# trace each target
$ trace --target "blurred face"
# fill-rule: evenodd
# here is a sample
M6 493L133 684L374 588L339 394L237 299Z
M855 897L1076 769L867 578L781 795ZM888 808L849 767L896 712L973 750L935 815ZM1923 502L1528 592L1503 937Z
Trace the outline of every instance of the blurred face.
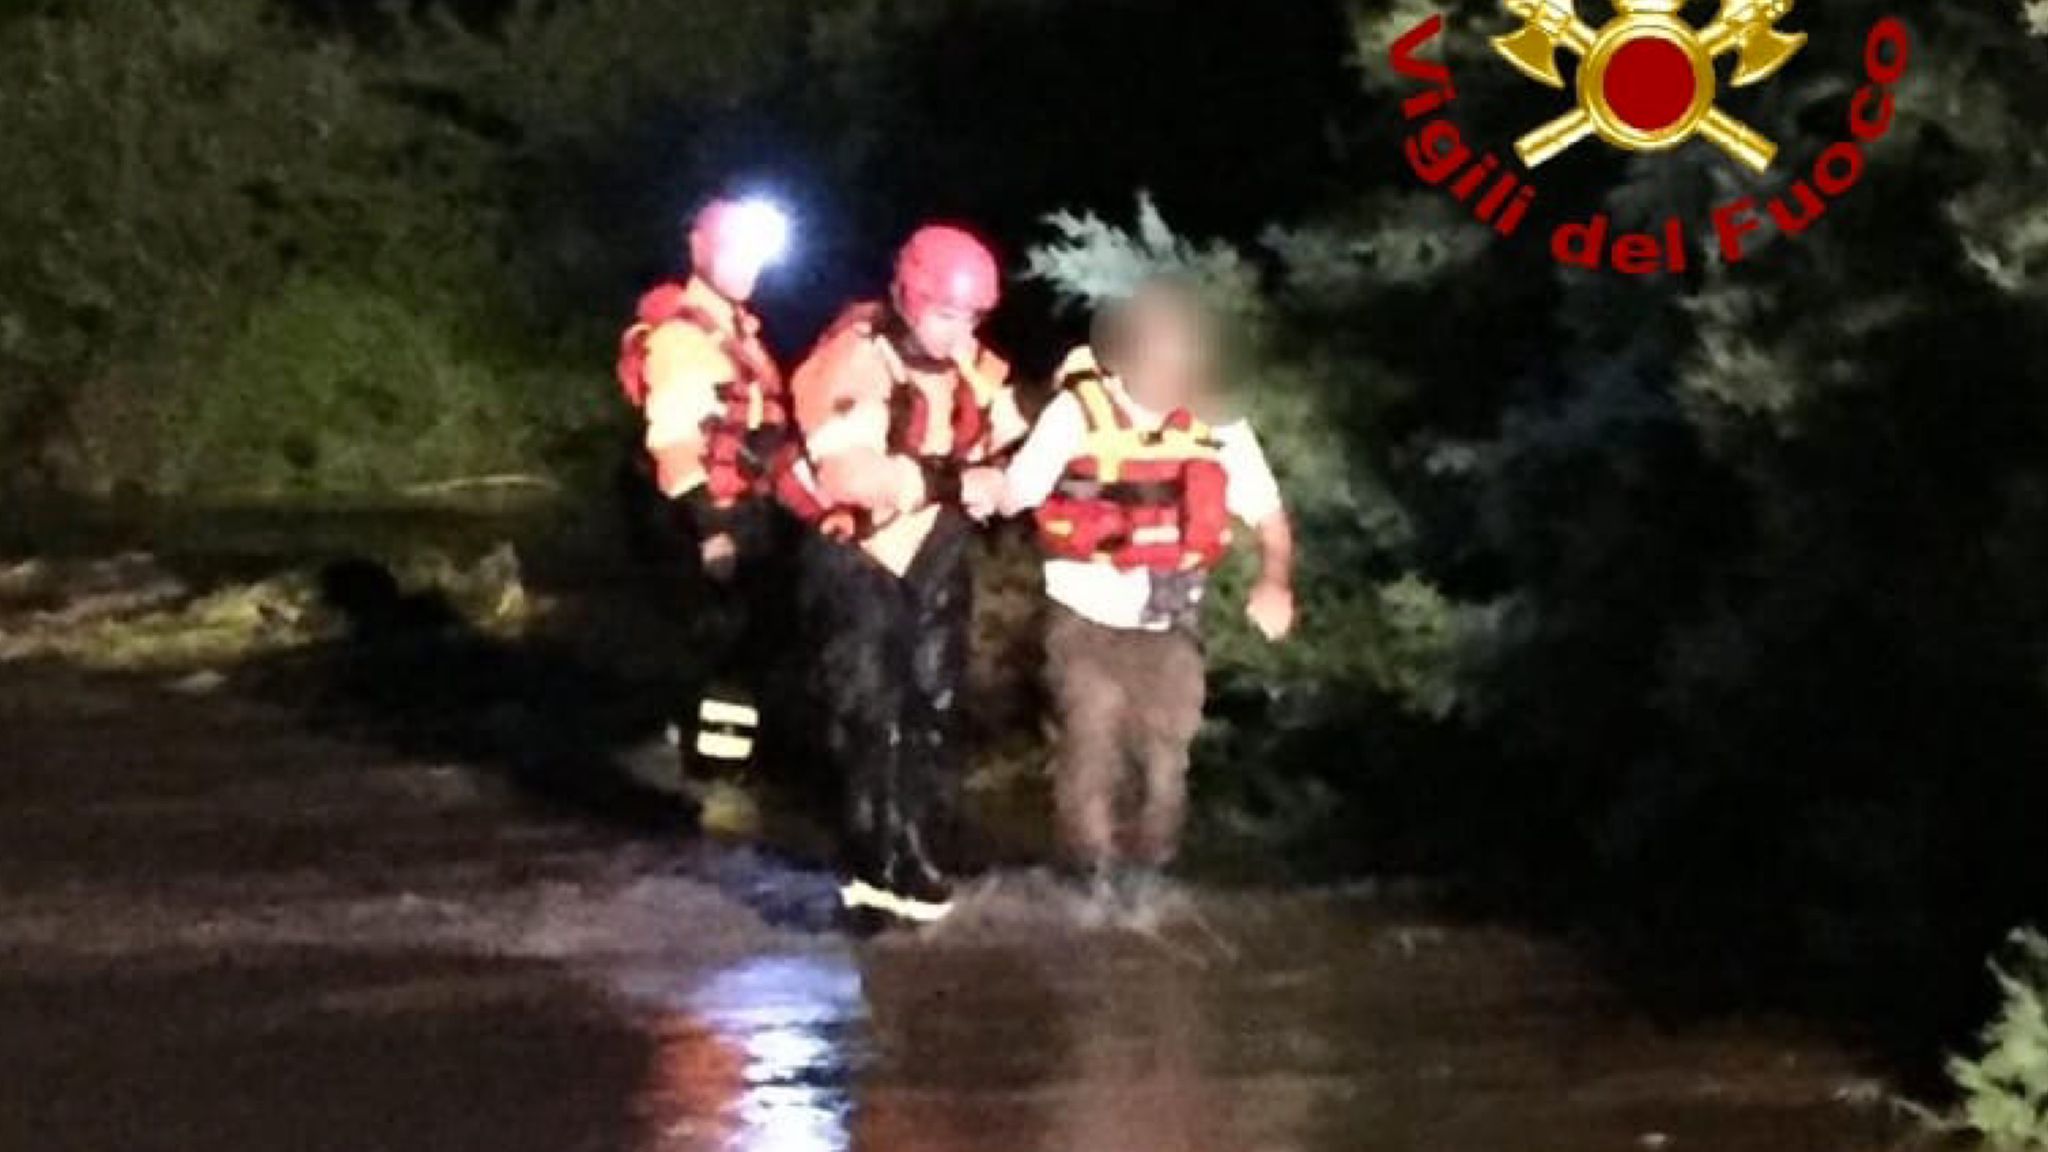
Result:
M764 270L777 264L787 253L791 239L792 223L782 209L766 200L752 199L720 202L701 213L690 240L693 271L722 296L738 304L751 300Z
M736 303L747 303L754 294L766 263L758 252L745 251L740 246L730 245L721 247L699 240L693 244L693 263L695 272L723 297Z
M1194 405L1209 386L1215 363L1211 339L1201 315L1191 306L1167 296L1134 301L1125 332L1128 344L1119 355L1118 374L1132 397L1147 408L1163 412Z
M959 360L972 353L975 346L976 334L985 317L983 313L971 309L952 307L930 307L913 315L906 312L906 321L913 337L924 352L935 359Z

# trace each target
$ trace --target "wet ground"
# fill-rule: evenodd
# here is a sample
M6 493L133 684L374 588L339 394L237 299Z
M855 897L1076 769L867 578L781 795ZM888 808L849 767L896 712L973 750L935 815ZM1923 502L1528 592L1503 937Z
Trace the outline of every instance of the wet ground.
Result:
M772 1150L776 1152L1119 1152L1791 1150L1892 1148L1901 1135L1854 1055L1762 1020L1660 1030L1605 987L1562 945L1485 927L1457 926L1366 891L1209 891L1149 932L1091 929L1059 894L1029 876L1000 877L937 935L853 943L829 928L830 881L739 847L714 847L547 806L491 768L396 750L364 734L308 730L299 709L221 689L201 694L45 666L0 667L0 1149Z

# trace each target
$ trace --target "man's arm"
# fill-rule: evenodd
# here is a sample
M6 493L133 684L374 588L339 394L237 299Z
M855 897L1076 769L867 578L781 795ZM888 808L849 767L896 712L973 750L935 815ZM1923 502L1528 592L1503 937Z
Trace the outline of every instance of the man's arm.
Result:
M656 460L664 493L676 498L704 485L704 422L718 412L717 388L735 374L733 365L711 336L686 323L663 324L648 336L644 375L648 388L643 414L646 421L645 447Z
M1218 430L1222 461L1229 478L1226 499L1232 515L1253 526L1259 553L1259 573L1248 600L1247 615L1268 640L1279 641L1293 629L1295 610L1293 589L1294 547L1293 531L1277 483L1256 436L1248 424L1241 421Z
M796 370L790 384L796 420L814 459L822 459L851 448L880 448L886 438L886 426L874 427L874 408L881 406L886 420L886 386L877 389L875 377L887 372L865 340L850 333L842 333L815 349Z
M1255 528L1260 556L1259 576L1248 598L1247 616L1269 641L1279 641L1291 633L1295 618L1295 601L1292 582L1294 547L1290 520L1283 510L1269 516Z
M797 423L805 439L806 450L815 465L820 494L828 504L853 504L875 511L889 510L895 502L894 484L886 455L889 423L888 398L890 383L888 368L868 341L852 333L843 333L814 351L796 372L791 385Z
M1069 393L1062 393L1049 403L1011 462L1005 474L1005 491L1000 510L1004 516L1014 516L1035 508L1046 500L1074 458L1085 447L1086 435L1085 417L1077 400Z
M994 398L989 406L989 426L984 456L987 461L1000 464L1008 453L1019 445L1032 429L1032 423L1024 414L1015 383L1007 363L984 349L974 372L983 379L993 381L996 386Z
M974 519L982 521L1003 512L1007 489L1007 481L1003 468L1006 457L1030 431L1030 423L1024 416L1014 386L1006 383L1000 387L988 409L988 433L975 451L973 465L959 475L959 498L962 508Z

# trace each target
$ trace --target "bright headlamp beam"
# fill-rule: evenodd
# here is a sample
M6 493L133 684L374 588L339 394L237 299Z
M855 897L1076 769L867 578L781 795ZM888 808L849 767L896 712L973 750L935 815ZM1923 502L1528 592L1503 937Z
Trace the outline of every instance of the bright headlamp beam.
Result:
M754 256L764 268L775 266L786 258L790 249L793 229L789 216L777 203L761 198L751 198L741 202L735 210L734 241L739 250Z

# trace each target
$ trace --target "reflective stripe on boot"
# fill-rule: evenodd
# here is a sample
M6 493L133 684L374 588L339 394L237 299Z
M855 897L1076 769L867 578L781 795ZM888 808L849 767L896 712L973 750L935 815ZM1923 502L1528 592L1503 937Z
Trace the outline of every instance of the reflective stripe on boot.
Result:
M922 924L932 924L942 919L952 910L951 902L937 903L919 900L881 889L860 880L853 880L842 886L840 896L842 905L849 910L868 910L883 913L905 921Z
M696 754L703 759L729 765L745 763L751 758L754 746L754 737L759 721L759 711L750 703L738 699L707 696L700 702L698 712L698 728L693 747Z

